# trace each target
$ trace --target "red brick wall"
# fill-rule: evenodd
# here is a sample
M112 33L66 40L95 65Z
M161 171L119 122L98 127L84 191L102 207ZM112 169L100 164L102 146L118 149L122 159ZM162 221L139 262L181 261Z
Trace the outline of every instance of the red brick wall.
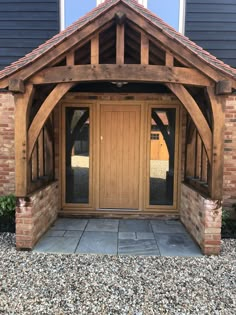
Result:
M229 96L226 102L225 128L224 161L224 206L230 206L236 202L236 96Z
M0 92L0 195L8 194L15 192L15 169L14 136L14 98L12 94L7 92Z
M56 220L57 216L58 208L58 199L59 195L58 190L58 182L54 182L46 187L32 194L31 196L23 198L18 198L18 204L16 210L16 246L19 250L20 248L27 249L32 249L41 236L45 233L52 223Z
M181 199L180 216L181 220L186 227L189 232L200 246L204 254L210 255L213 254L219 254L220 250L221 240L221 223L222 209L221 205L218 201L214 201L207 199L200 195L200 194L184 184L182 184L181 189Z

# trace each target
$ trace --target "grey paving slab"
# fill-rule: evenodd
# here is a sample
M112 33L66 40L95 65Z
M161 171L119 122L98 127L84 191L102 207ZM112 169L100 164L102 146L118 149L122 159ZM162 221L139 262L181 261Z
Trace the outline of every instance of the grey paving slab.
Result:
M85 231L82 236L76 251L76 253L81 253L92 254L90 253L99 254L111 254L116 255L117 253L117 233L109 232L101 232Z
M64 237L43 237L45 238L41 239L34 249L35 252L54 253L74 253L79 241L79 237L72 237L68 238Z
M66 231L64 235L64 237L75 237L80 239L81 235L82 237L83 231Z
M88 220L84 219L66 218L59 218L52 227L51 229L54 230L78 230L83 231L85 228L88 222Z
M119 228L119 232L148 232L148 233L152 232L152 228L149 220L137 220L134 219L130 220L120 220Z
M146 240L137 240L129 239L131 240L125 239L119 239L118 242L118 254L121 255L136 255L155 256L159 256L160 254L155 240L154 239Z
M198 256L202 256L200 249L191 238L189 235L183 233L177 234L172 234L162 233L164 234L157 233L155 236L159 250L160 250L161 256L186 256L191 257Z
M64 230L54 230L50 229L45 235L45 237L52 237L61 236L65 236L63 235L67 232Z
M185 228L181 223L179 224L167 224L166 221L158 220L151 220L151 224L153 232L156 233L181 233L188 234L188 233Z
M131 239L135 240L136 238L136 233L134 232L119 232L118 235L118 239Z
M136 238L139 240L146 240L155 239L154 235L153 233L141 232L137 232L136 234Z
M90 219L86 228L86 231L101 232L118 232L118 230L119 220L115 219Z

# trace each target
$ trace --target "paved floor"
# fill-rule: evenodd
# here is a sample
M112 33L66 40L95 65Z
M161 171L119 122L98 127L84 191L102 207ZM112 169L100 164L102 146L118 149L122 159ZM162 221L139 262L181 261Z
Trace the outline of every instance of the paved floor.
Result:
M52 227L39 242L34 249L35 252L64 253L102 254L123 255L168 256L202 256L201 252L199 248L192 239L180 221L174 220L141 220L95 219L81 219L59 218Z

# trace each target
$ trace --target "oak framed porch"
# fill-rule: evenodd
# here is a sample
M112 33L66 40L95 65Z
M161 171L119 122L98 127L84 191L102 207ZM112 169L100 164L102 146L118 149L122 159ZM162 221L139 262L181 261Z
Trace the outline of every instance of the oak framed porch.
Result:
M59 153L56 145L60 140L57 132L61 127L58 123L57 111L61 103L69 94L83 91L94 93L98 92L97 88L102 85L102 93L114 92L118 95L126 94L127 99L133 91L131 87L135 88L136 94L144 93L144 89L161 95L166 93L178 99L187 118L186 130L186 138L178 148L178 152L185 151L181 164L182 173L177 176L193 191L216 203L216 209L221 208L223 179L224 111L226 97L236 88L236 82L233 70L218 61L160 20L150 12L131 0L112 0L102 4L88 15L25 57L0 75L0 87L14 93L15 101L15 173L16 195L20 198L27 198L36 192L42 190L56 180L63 182L58 172ZM176 181L177 188L180 192L180 181Z

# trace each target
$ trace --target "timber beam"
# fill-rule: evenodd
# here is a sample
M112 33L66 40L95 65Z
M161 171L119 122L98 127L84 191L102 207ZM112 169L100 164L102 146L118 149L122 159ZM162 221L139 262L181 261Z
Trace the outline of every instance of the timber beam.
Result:
M134 65L120 64L111 65L101 64L99 65L85 65L67 66L47 68L43 70L31 78L30 82L34 84L45 84L67 82L79 82L106 81L110 82L117 81L140 82L153 83L176 83L197 86L210 86L215 83L195 69L179 67L172 67L152 65Z
M27 85L26 90L24 94L16 94L15 97L15 186L16 184L15 192L17 197L23 197L27 195L28 191L28 171L27 152L28 144L27 137L27 133L29 117L30 110L34 94L34 89L33 85Z
M216 96L215 92L213 87L208 87L207 92L208 98L211 105L213 117L213 122L212 131L213 135L212 140L212 163L210 171L210 176L209 185L211 198L215 200L222 200L223 194L223 188L224 154L224 139L225 117L225 96Z

